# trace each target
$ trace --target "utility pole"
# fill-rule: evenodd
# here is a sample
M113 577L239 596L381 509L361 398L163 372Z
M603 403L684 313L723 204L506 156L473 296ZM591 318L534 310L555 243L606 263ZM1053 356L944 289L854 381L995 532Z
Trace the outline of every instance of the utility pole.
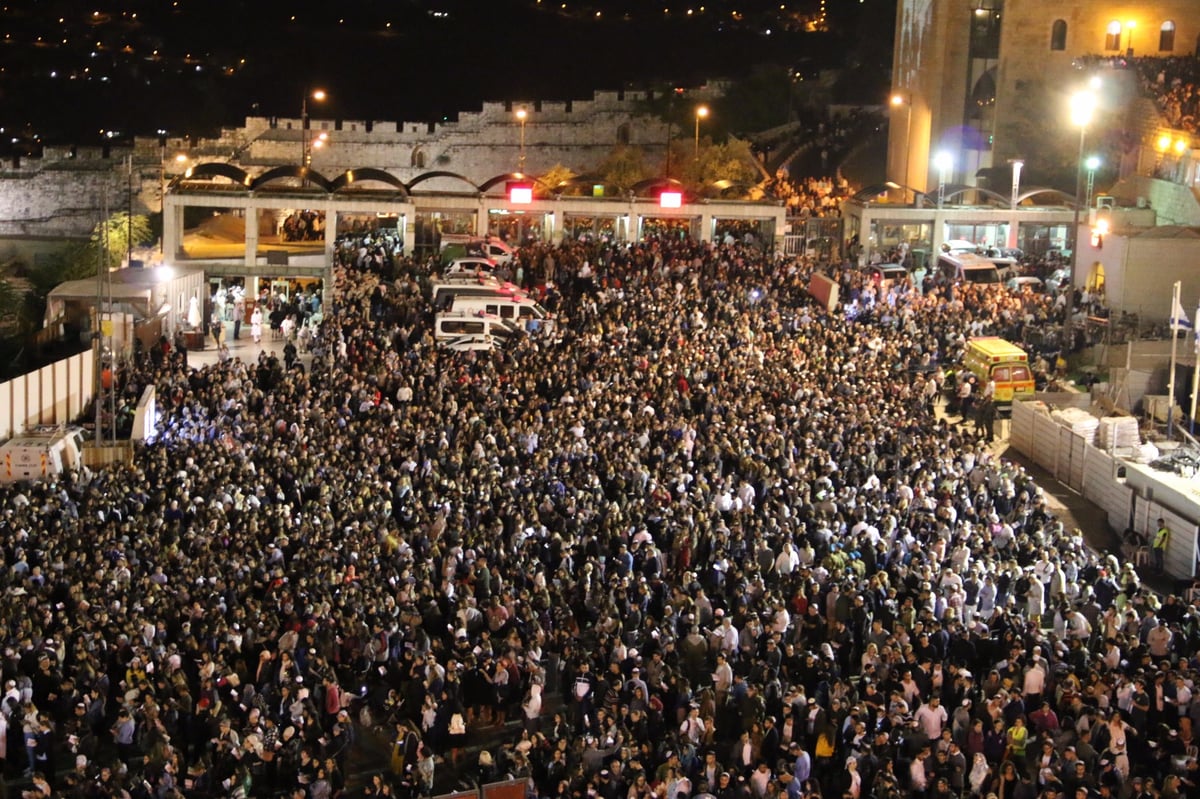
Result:
M128 186L127 215L127 241L126 264L128 268L132 268L132 241L133 227L132 223L133 213L133 196L134 192L133 171L133 152L131 151L128 157Z
M104 437L103 424L103 398L102 328L101 313L103 301L103 277L106 270L105 260L107 244L108 194L106 189L102 202L101 230L98 243L96 261L96 298L93 319L93 331L92 335L94 382L93 396L95 423L95 442L97 446L102 446Z

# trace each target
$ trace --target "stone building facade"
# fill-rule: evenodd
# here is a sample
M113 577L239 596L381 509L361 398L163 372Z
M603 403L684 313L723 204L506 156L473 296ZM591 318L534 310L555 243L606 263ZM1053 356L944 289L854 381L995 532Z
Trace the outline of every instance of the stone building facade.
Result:
M1090 75L1103 70L1104 60L1128 55L1194 57L1200 50L1200 4L1192 0L1147 0L1139 2L1100 0L1061 0L1050 5L1038 0L900 0L896 22L892 109L889 130L888 178L923 192L938 184L941 171L934 166L934 154L944 150L952 158L945 174L946 182L975 185L978 171L1032 155L1073 162L1079 134L1069 121L1069 97ZM1129 72L1111 70L1099 114L1125 114L1137 89Z
M670 137L687 137L692 131L671 129L648 109L654 95L638 91L604 91L587 100L568 101L488 102L478 111L460 113L458 120L439 123L321 119L319 104L309 106L310 167L326 177L366 167L383 169L406 183L430 171L453 174L421 182L422 191L465 191L496 176L518 171L524 150L524 173L539 176L559 164L580 175L595 169L618 144L641 148L649 165L662 160ZM198 163L228 162L252 173L302 163L305 142L300 119L249 117L242 127L222 129L217 137L196 139L139 137L131 144L104 148L46 148L41 158L23 158L0 166L0 238L43 239L85 237L105 213L128 209L143 215L160 212L164 187ZM685 102L702 102L708 95L691 94ZM523 123L517 110L525 110Z

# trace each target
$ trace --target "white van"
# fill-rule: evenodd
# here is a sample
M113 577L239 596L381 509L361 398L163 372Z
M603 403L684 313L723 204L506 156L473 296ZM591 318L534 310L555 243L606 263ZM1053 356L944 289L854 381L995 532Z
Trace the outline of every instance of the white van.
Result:
M455 296L450 310L471 313L493 314L503 320L516 323L528 330L540 329L551 321L552 317L539 303L527 296L506 295L500 296Z
M77 427L37 426L11 439L0 447L0 484L45 479L56 476L69 469L76 469L81 465L84 436L83 428Z
M1001 277L996 265L990 260L976 253L943 253L938 257L937 281L943 285L952 284L960 280L969 283L991 285L998 285L1002 283Z
M445 276L464 275L493 275L500 266L497 262L487 258L473 257L466 257L452 260L444 271Z
M493 276L478 276L454 275L430 284L430 299L435 311L449 310L455 297L462 296L506 297L529 297L526 292L514 284L500 280Z
M512 264L515 256L514 249L501 239L494 237L489 237L485 242L485 252L487 257L496 262L502 264Z
M458 351L471 350L491 350L496 343L503 343L520 332L514 324L503 320L498 316L493 314L458 311L448 311L435 314L434 336L435 342L441 347Z

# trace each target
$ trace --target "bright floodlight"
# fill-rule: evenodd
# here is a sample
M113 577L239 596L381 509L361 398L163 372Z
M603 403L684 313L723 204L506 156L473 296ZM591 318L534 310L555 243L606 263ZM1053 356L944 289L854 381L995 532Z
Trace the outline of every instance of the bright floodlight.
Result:
M891 95L891 104L894 106L898 106L903 105L905 101L903 96L898 93Z
M1085 127L1090 124L1096 105L1096 97L1091 91L1080 91L1071 96L1070 104L1071 122L1078 127Z
M696 117L702 119L707 117L709 113L709 109L706 105L701 105L696 108Z
M1095 171L1101 164L1101 159L1097 156L1090 156L1086 159L1085 164L1086 168L1091 171Z
M312 99L319 101L322 101L326 99L326 91L318 89L313 91L311 95Z
M1175 150L1177 154L1181 155L1187 151L1188 147L1188 142L1184 139L1180 138L1175 143Z
M954 164L954 158L948 151L940 151L935 155L934 162L935 167L941 172L945 172L951 169Z

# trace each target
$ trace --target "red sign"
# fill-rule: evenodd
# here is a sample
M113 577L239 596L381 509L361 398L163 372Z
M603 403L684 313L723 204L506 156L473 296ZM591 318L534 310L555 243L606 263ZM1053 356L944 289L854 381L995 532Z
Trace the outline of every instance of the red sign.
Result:
M526 183L508 183L508 191L509 201L513 204L530 204L533 200L533 188L532 184Z

